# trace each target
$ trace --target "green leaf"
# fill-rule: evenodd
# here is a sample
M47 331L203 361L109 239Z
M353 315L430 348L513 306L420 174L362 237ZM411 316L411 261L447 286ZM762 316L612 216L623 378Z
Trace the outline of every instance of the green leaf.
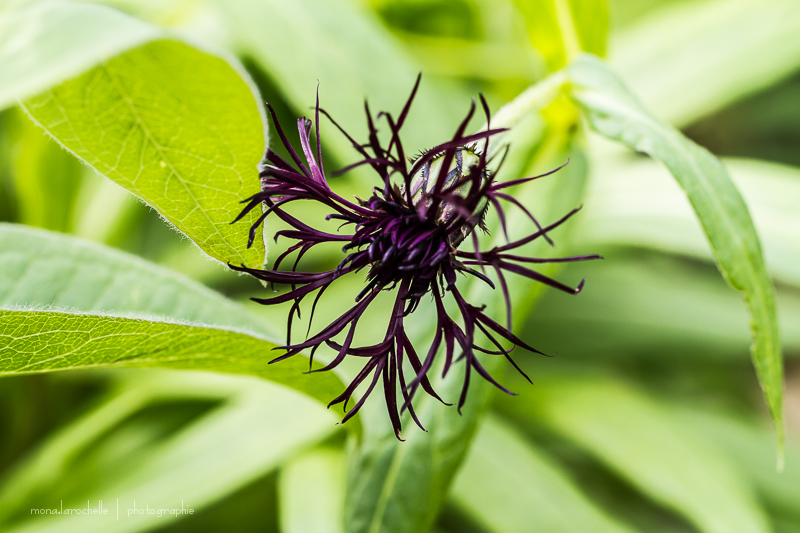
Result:
M77 239L14 225L0 223L0 306L5 307L0 325L0 373L39 372L59 369L104 366L146 366L208 370L254 375L289 386L327 403L344 387L332 372L305 377L309 359L301 356L273 365L266 363L274 357L269 350L279 344L271 328L252 316L238 305L184 277L129 255ZM30 310L47 306L94 313L90 315ZM134 319L121 316L142 316L148 319Z
M21 514L23 520L3 524L3 531L26 532L128 532L152 530L185 517L181 515L127 514L132 507L158 509L193 508L194 513L258 479L300 450L322 440L336 430L332 415L319 404L285 389L260 382L207 374L158 374L148 373L124 387L121 393L71 423L36 451L4 485L0 500L0 512L10 507ZM190 401L194 399L220 401L220 405L163 436L154 428L148 428L138 417L146 407L168 407L170 401ZM64 508L85 507L88 499L94 508L101 499L109 512L106 516L71 515L32 517L29 509L54 508L63 497ZM97 475L113 470L114 476Z
M340 451L327 448L320 448L308 452L294 459L283 466L280 472L279 483L280 519L282 533L343 533L343 508L345 496L345 455Z
M160 30L109 7L54 0L5 0L0 7L0 65L0 110L17 101L41 92L58 83L75 76L121 52L157 38Z
M472 517L488 532L507 533L539 531L558 532L584 531L614 533L632 532L628 527L611 518L588 498L558 466L557 462L525 440L513 427L489 415L482 423L469 453L453 484L452 500L466 514Z
M606 0L512 0L524 17L531 43L543 56L551 73L559 70L581 51L585 51L601 56L605 56L606 40L609 24L608 6Z
M341 391L342 386L332 373L312 377L302 374L309 369L307 359L294 357L279 364L271 365L267 362L273 357L270 351L276 344L262 337L224 329L104 315L41 311L0 310L0 375L105 367L141 367L212 371L254 375L301 391L325 403L333 397L332 391Z
M181 42L161 40L148 43L109 60L80 76L24 102L24 107L31 117L62 145L102 174L127 189L158 210L167 220L193 240L205 253L222 262L259 266L264 262L264 244L257 238L254 247L247 249L247 230L258 214L254 212L237 225L230 225L241 209L240 201L259 191L258 167L265 145L263 113L241 69L228 60L208 54Z
M426 400L417 402L416 412L427 430L427 434L413 429L405 435L406 441L398 443L391 429L379 430L381 417L386 417L385 406L366 404L362 410L365 428L364 440L352 458L345 507L345 530L351 533L415 532L428 530L437 516L453 478L467 451L478 421L489 396L489 385L475 382L470 388L469 399L462 410L463 416L459 416L454 407L445 407ZM463 378L463 364L450 371L445 383L439 378L432 383L439 394L447 401L457 400ZM483 366L490 372L497 373L497 365L492 360ZM406 417L405 426L414 423Z
M658 403L620 382L609 379L571 377L558 381L554 379L533 388L529 399L516 398L503 402L506 407L529 423L542 424L571 440L601 461L650 498L679 513L705 533L764 532L769 531L765 514L759 506L750 486L742 477L735 463L721 456L715 447L697 436L691 428L672 415L668 407Z
M664 163L684 190L703 227L723 276L733 288L743 293L751 318L752 354L758 377L775 424L779 443L779 469L781 465L784 433L782 409L783 387L783 367L773 288L763 260L760 243L745 203L720 162L715 157L645 111L613 72L598 60L589 56L582 56L568 68L573 84L573 97L583 108L593 128L605 136L619 141Z
M14 224L0 223L0 306L8 308L39 307L49 306L81 312L110 312L134 315L148 314L172 320L252 331L274 339L280 338L275 328L249 313L240 305L188 278L140 258L108 247L65 235Z
M616 42L611 62L649 109L668 122L682 126L709 115L746 96L769 87L800 69L800 41L796 37L800 29L800 4L793 0L763 0L755 3L750 0L698 0L664 3L662 7L634 26L621 32Z

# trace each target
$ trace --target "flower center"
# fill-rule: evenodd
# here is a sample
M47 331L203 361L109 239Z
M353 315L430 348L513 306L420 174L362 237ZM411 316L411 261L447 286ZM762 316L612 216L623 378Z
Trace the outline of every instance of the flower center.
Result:
M430 285L439 272L440 263L447 258L453 249L449 242L448 233L443 225L437 225L421 219L416 210L373 196L367 204L375 211L375 217L361 226L356 234L360 237L357 241L362 248L358 253L361 257L353 258L353 266L361 264L370 266L368 277L370 281L368 288L381 287L399 282L402 278L411 278L410 294L424 295L430 289Z
M439 194L453 199L451 200L443 199L435 216L435 223L439 225L447 225L460 213L462 222L451 227L449 240L452 247L457 248L476 226L483 220L489 201L484 195L472 211L472 220L465 220L464 213L456 208L453 201L463 201L470 195L475 179L470 179L470 173L480 168L480 185L484 184L492 177L481 162L481 155L474 146L458 148L445 175L442 171L444 160L444 153L440 154L428 161L412 180L410 186L412 203L417 207L424 201L427 208L432 204L432 197L436 192L437 181L444 179L439 188Z

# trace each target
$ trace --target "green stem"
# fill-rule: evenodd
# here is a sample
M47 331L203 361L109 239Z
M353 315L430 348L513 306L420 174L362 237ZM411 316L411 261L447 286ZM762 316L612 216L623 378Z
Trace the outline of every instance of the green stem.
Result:
M513 100L500 109L492 118L491 124L492 128L508 128L512 127L528 114L539 111L544 108L560 95L563 87L568 82L566 73L562 70L554 73L526 89ZM480 130L485 130L487 126L485 123Z
M574 18L569 3L565 0L556 0L554 4L556 12L556 18L564 48L566 64L569 64L581 51L581 44L575 26Z

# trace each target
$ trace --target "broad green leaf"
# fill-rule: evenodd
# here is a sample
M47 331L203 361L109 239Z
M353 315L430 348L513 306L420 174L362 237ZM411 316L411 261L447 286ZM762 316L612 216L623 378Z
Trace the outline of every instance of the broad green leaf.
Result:
M160 30L111 8L98 5L78 5L71 2L56 0L5 0L0 6L0 65L0 109L13 104L17 99L32 96L91 68L121 52L140 45L158 37Z
M9 125L15 142L14 155L11 166L11 176L18 209L17 220L21 223L58 231L66 231L70 229L75 200L81 181L83 166L74 158L64 151L21 113L17 110L8 110Z
M593 128L605 136L619 141L638 151L644 152L666 165L685 192L702 225L723 275L733 288L743 293L751 318L751 331L753 338L752 356L758 377L775 424L779 443L779 468L784 433L782 409L783 385L783 367L773 288L763 260L760 243L745 203L720 162L711 154L687 139L671 127L652 117L638 102L614 73L598 60L587 55L576 60L569 68L573 86L573 97L583 108Z
M53 311L0 310L0 375L91 368L118 367L145 367L211 371L254 375L301 391L325 403L331 400L333 390L341 391L341 384L330 372L320 376L303 375L308 369L308 359L294 357L273 366L267 362L275 356L269 351L277 345L263 337L231 330L158 321L154 316L146 319L93 314L77 314Z
M558 466L555 460L536 448L508 424L495 417L487 416L480 426L471 449L453 484L452 499L465 514L472 517L488 532L505 533L525 533L533 531L566 532L586 531L615 533L632 532L629 528L613 519L593 503Z
M264 245L259 238L251 249L246 248L248 227L258 215L255 211L238 224L230 225L241 209L240 201L260 190L257 165L263 154L265 135L262 111L240 66L177 41L160 40L146 44L106 61L100 66L24 102L25 111L56 140L103 175L127 189L155 208L173 225L188 236L207 254L222 262L259 266L264 262Z
M0 373L34 372L93 366L128 365L168 367L252 374L290 386L326 402L338 394L344 386L332 373L303 376L308 367L308 358L295 357L274 366L266 363L275 356L271 349L279 344L271 328L252 316L239 306L193 281L132 256L74 238L9 224L0 224L0 306L15 310L4 310L0 348ZM48 306L93 314L87 315L31 310ZM143 319L103 316L108 313L149 318ZM68 346L68 338L81 345ZM67 327L61 334L55 324Z
M674 181L662 179L666 171L649 159L625 157L612 164L606 160L598 169L598 175L590 181L585 208L575 230L577 240L585 243L635 245L692 256L711 259L712 255L700 226L679 186ZM800 216L794 199L800 198L800 170L793 167L754 160L734 159L722 159L733 180L741 192L752 214L753 220L761 238L766 263L772 276L781 282L800 286Z
M343 512L345 485L345 456L343 452L325 448L318 448L310 451L285 464L281 469L279 480L279 496L281 531L285 533L343 533Z
M65 493L64 507L79 507L102 499L111 512L104 516L67 515L41 518L37 517L4 526L4 531L25 532L128 532L152 530L185 517L180 515L127 514L132 507L158 509L193 508L195 512L259 478L302 449L322 440L337 429L330 414L316 403L284 389L257 382L248 383L218 376L185 374L144 381L139 387L127 389L119 398L129 404L149 405L185 394L194 395L189 386L203 390L211 380L212 391L222 392L223 403L191 423L168 435L155 445L147 445L152 436L135 434L136 426L121 429L84 443L82 449L72 449L66 461L56 465L63 467L61 482L48 491L38 490L22 503L32 508L52 508ZM33 465L47 463L49 453L60 453L60 437L67 437L93 422L92 417L109 416L125 421L132 408L118 404L119 413L112 413L107 403L64 429L50 446L43 447L32 457ZM14 481L24 487L29 484L21 474ZM114 476L97 474L113 468ZM116 516L117 500L120 516Z
M411 428L404 435L406 442L398 443L390 429L380 427L379 420L387 427L385 407L375 402L364 407L365 435L364 440L353 459L354 466L350 477L345 514L346 530L354 532L411 532L428 530L437 515L454 476L465 456L492 389L490 383L474 378L470 382L469 396L460 416L454 407L446 407L427 397L420 397L416 409L427 433ZM528 149L533 139L512 136L512 146L518 141L519 157L530 162L525 174L532 175L566 160L568 152L573 147L573 162L552 180L535 182L533 186L520 188L513 194L543 220L555 220L578 202L583 189L586 172L580 150L573 146L570 135L557 129L535 151L532 158ZM524 279L508 278L510 290L515 297L515 322L520 323L541 293L541 287ZM445 380L436 375L433 386L446 402L456 402L463 383L463 365L456 365ZM498 296L481 284L474 284L466 292L470 301L488 305L501 321L503 306ZM507 362L498 357L485 357L481 360L487 371L500 378ZM512 208L507 214L510 231L524 231L529 223ZM549 245L537 242L530 250L531 255L550 255ZM421 340L429 338L429 331L421 330L415 338ZM496 226L491 234L496 238L503 233ZM555 240L563 239L563 232L552 234ZM406 416L405 428L414 424ZM519 360L532 354L519 354Z
M138 315L148 314L172 320L215 326L220 326L258 333L277 341L279 330L253 316L238 304L186 277L135 256L77 238L14 224L0 223L0 306L11 308L33 307L38 308L49 306L81 312L111 312Z
M682 126L715 112L741 98L770 86L800 69L800 41L796 37L800 29L800 4L794 0L695 0L666 3L643 20L622 32L613 44L611 62L649 109L668 122Z
M673 416L668 407L654 401L621 382L610 379L571 376L558 381L554 379L536 384L527 400L519 397L502 403L518 416L531 423L544 425L572 441L604 463L645 495L679 513L705 533L769 532L765 515L752 491L733 462L720 455L715 446L696 436L692 428Z
M606 50L606 40L609 23L608 6L606 0L512 0L524 17L531 43L543 56L551 72L555 72L563 67L580 52L584 51L603 56Z

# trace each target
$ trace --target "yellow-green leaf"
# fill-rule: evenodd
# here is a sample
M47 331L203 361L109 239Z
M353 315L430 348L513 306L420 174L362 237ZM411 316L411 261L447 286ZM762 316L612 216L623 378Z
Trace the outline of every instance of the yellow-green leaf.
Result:
M251 249L247 249L247 230L258 214L254 212L238 225L229 224L241 210L239 202L258 191L260 186L257 167L265 146L263 114L252 88L243 78L241 69L228 61L178 41L158 40L128 51L79 76L24 102L24 107L31 117L62 145L102 174L130 191L160 212L164 218L189 237L207 254L222 262L259 266L264 263L264 245L259 238Z

